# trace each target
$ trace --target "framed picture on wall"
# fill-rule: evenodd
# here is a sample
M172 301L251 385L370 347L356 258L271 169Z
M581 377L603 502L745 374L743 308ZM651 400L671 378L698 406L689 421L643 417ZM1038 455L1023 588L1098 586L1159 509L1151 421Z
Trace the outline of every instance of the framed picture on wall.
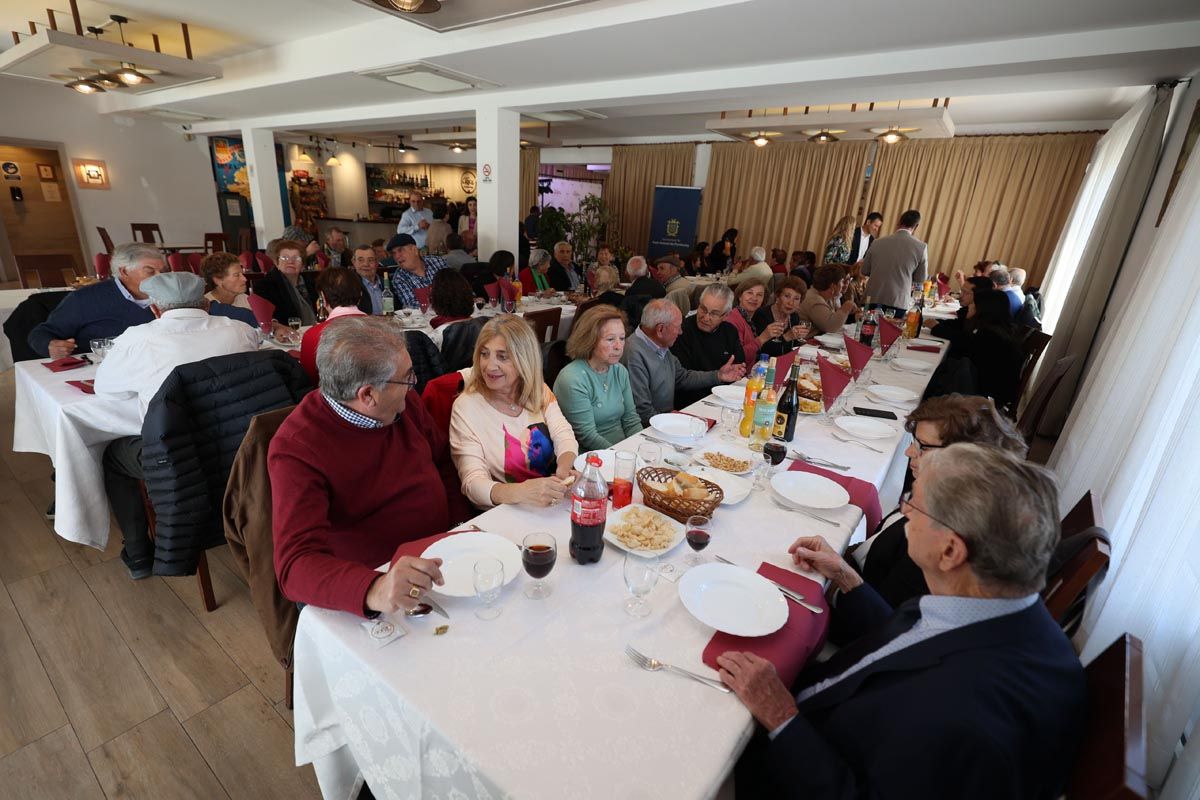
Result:
M101 160L89 159L72 159L75 176L79 188L108 190L110 188L109 181L109 176L105 162Z
M54 167L48 164L37 164L36 167L39 178L44 181L55 181L56 179Z

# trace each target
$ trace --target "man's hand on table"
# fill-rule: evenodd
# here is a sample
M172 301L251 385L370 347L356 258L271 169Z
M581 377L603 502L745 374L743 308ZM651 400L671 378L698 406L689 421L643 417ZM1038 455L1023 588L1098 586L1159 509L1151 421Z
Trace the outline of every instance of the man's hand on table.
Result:
M753 716L768 731L772 731L798 714L795 700L778 676L772 663L752 653L730 651L717 657L720 679L734 691Z
M441 558L427 559L410 556L403 556L391 566L388 572L375 579L367 593L365 604L369 610L386 613L391 613L400 610L410 610L418 604L420 595L431 588L434 584L441 585L445 583L440 570L442 562ZM412 591L414 587L419 590L414 598Z
M49 357L55 359L61 358L69 355L75 351L76 347L76 340L73 338L63 340L55 339L50 340L48 347Z
M835 551L824 538L818 536L798 538L788 549L795 563L803 569L817 573L830 580L832 584L843 592L849 592L863 583L861 576Z

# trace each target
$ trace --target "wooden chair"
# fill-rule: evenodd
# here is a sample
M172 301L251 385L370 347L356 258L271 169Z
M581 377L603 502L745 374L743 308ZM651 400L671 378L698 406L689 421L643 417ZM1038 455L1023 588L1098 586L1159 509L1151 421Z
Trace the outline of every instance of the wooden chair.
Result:
M1085 668L1087 687L1087 722L1079 754L1069 777L1065 797L1069 800L1130 800L1149 797L1149 790L1145 779L1146 765L1143 671L1143 645L1139 639L1127 633L1120 637Z
M559 326L562 314L562 307L560 306L538 311L532 311L524 314L525 321L531 326L540 345L557 339Z
M1052 336L1040 330L1030 329L1022 345L1025 356L1025 362L1021 370L1016 396L1017 400L1012 407L1006 409L1010 417L1015 418L1017 410L1015 406L1024 395L1033 372L1041 356L1051 340Z
M65 253L53 254L15 255L22 288L38 288L65 287L71 285L78 276L74 256Z
M201 551L198 558L196 575L203 603L206 611L211 612L218 607L212 585L205 551ZM148 521L148 533L152 542L156 539L156 514L144 481L138 481Z
M96 277L100 279L106 279L111 277L111 255L107 253L95 253L93 261Z
M204 233L205 254L209 254L217 252L223 252L227 250L227 238L224 233Z
M1064 516L1060 524L1060 533L1063 538L1069 537L1087 528L1103 525L1100 505L1089 489L1083 495L1073 508Z
M1024 411L1017 422L1017 427L1028 443L1032 442L1053 397L1062 381L1078 359L1077 355L1068 355L1058 360L1035 389Z
M134 241L140 241L153 244L162 244L164 240L160 227L157 223L131 223L132 236Z
M187 261L186 256L178 252L172 252L167 255L167 262L172 272L187 272L191 271Z
M1081 623L1091 588L1102 579L1107 570L1111 555L1111 548L1107 531L1097 526L1091 526L1061 539L1052 557L1046 585L1041 594L1047 610L1068 636L1073 635Z
M106 229L106 228L97 226L97 230L106 249L106 254L111 255L115 247L111 238Z
M254 228L247 227L239 229L238 246L238 252L255 251L257 246Z

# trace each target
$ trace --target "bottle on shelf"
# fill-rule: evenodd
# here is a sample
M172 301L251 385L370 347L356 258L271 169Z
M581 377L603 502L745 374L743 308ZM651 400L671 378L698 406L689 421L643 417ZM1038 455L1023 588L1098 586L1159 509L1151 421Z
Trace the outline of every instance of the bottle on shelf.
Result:
M388 274L384 270L382 286L383 284L381 303L382 301L382 314L386 316L392 316L395 310L394 295L391 289Z
M799 411L798 379L800 366L799 359L795 359L782 389L776 408L773 438L785 442L790 442L794 437Z
M866 300L867 307L862 316L862 322L858 337L859 342L868 346L873 346L874 339L878 325L878 309L870 308L872 300L869 296Z
M758 452L762 451L763 444L773 436L775 424L778 397L772 381L766 381L762 389L758 394L754 406L752 438L749 445L750 449ZM775 359L771 358L769 371L773 373Z
M755 405L759 391L765 386L765 379L769 356L761 354L759 362L754 367L746 387L743 405L743 416L739 429L741 436L748 437L752 434L754 417Z

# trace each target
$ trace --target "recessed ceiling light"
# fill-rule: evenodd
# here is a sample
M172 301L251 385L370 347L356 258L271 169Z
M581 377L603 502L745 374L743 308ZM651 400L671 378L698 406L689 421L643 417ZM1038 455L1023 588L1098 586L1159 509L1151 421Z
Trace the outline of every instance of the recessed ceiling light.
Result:
M567 110L538 112L524 112L524 115L544 122L566 122L587 119L608 119L605 115L586 109Z
M427 93L440 94L462 91L477 88L495 86L492 82L422 62L415 62L410 64L393 65L373 70L357 73L364 76L379 79Z

